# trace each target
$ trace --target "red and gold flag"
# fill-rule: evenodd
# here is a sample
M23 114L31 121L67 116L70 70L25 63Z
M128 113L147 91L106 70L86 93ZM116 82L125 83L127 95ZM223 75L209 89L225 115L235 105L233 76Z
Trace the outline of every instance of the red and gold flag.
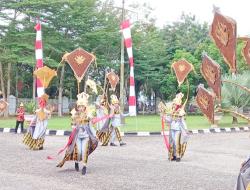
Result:
M217 12L215 12L214 19L212 24L210 28L210 36L219 49L225 61L228 65L234 74L237 70L236 65L236 22L232 19L228 17L224 16Z
M179 61L172 64L171 67L173 67L175 71L177 77L178 83L179 86L183 83L185 79L191 70L194 70L194 68L192 64L191 64L187 61L184 59L183 59L179 60Z
M206 117L211 123L212 124L214 124L214 115L215 105L216 95L215 97L214 93L208 91L204 88L203 87L199 87L199 90L195 99L196 102L200 109Z
M220 65L213 60L208 56L206 54L203 56L203 60L201 66L201 72L203 76L209 85L210 87L216 95L217 98L220 103L221 103L221 69Z

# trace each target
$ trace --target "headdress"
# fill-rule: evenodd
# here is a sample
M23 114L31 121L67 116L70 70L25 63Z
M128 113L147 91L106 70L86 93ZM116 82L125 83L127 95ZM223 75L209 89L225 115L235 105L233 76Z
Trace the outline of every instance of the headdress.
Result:
M111 100L112 104L118 104L119 102L119 101L116 95L112 94L114 95L111 95Z
M77 97L78 101L77 99L77 106L84 105L86 108L88 105L88 101L89 95L83 92L77 95Z
M40 101L47 101L49 97L49 95L45 94L44 93L41 97Z
M182 93L178 93L174 99L173 98L173 103L179 105L183 104L182 103L182 99L184 96L184 94Z
M24 104L21 102L19 106L21 107L22 106L23 108Z

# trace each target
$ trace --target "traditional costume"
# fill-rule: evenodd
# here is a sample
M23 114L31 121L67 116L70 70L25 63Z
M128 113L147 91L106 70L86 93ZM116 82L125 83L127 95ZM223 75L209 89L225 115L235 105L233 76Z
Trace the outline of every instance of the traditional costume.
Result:
M239 174L238 177L235 187L235 190L247 190L245 189L249 190L250 188L250 154L249 154L242 168L241 169Z
M165 117L165 121L171 123L170 127L169 140L169 148L170 146L168 157L169 155L169 161L175 160L179 162L183 156L186 149L188 138L188 132L186 123L184 119L185 112L184 111L181 107L182 99L184 95L182 93L178 93L173 101L173 107L169 117Z
M83 93L77 95L78 100L77 101L78 111L72 114L73 124L72 126L73 132L70 138L71 143L68 147L64 158L61 163L58 164L57 167L62 167L66 161L75 161L75 167L76 171L79 171L79 161L83 161L83 164L82 175L86 175L86 169L88 157L96 148L98 145L98 140L96 137L96 133L93 127L92 128L91 120L93 117L93 110L91 110L91 107L88 107L88 99L89 95L83 92Z
M17 118L15 130L14 134L16 134L18 129L19 124L21 124L21 133L23 133L23 127L24 119L24 115L26 111L24 108L24 104L22 103L20 103L19 107L20 107L15 113L16 116L17 114Z
M97 130L96 134L100 141L104 143L107 138L111 132L109 132L109 128L110 118L105 118L107 119L100 120L97 124ZM105 95L101 95L98 103L97 108L96 115L97 113L97 118L104 118L104 117L109 115L108 104L108 102L105 102ZM102 145L105 146L105 144ZM107 143L106 144L107 146Z
M43 94L39 103L39 107L35 112L36 114L32 119L30 123L30 125L26 134L24 135L23 140L23 144L24 144L30 147L31 150L38 149L42 151L45 138L47 127L48 125L47 120L51 118L51 113L53 110L52 111L45 108L46 102L49 97L47 94ZM36 122L36 123L34 126L33 124Z
M120 119L121 117L125 117L131 115L129 114L123 114L119 106L119 100L118 100L116 95L111 95L112 106L111 107L111 111L110 115L114 115L114 116L111 120L112 125L111 126L106 138L103 144L103 146L106 146L110 140L110 146L118 146L115 144L114 143L115 138L116 136L120 144L120 146L126 145L127 144L123 142L121 138L120 129L121 122Z

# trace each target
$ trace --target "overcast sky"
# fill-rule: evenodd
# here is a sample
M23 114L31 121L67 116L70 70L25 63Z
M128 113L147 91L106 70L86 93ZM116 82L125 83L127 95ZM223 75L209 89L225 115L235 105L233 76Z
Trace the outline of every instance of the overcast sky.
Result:
M155 8L153 15L155 15L157 19L157 26L161 27L168 22L176 21L184 11L186 14L190 13L196 16L197 19L201 22L207 21L210 25L213 20L213 14L212 12L213 8L213 4L218 7L220 7L221 13L226 16L228 16L237 21L237 35L243 36L250 35L250 10L249 12L250 4L250 0L125 0L125 6L134 2L137 2L141 4L145 2L150 3L151 7ZM122 6L122 0L115 0L117 6Z

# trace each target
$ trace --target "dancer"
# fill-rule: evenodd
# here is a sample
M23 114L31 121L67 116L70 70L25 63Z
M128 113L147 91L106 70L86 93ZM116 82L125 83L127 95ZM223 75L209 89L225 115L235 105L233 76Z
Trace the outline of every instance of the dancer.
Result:
M173 101L173 105L172 110L170 114L170 117L165 117L165 121L171 123L170 127L169 142L170 147L169 154L169 161L177 160L176 161L176 162L180 162L183 156L186 149L188 139L189 131L188 131L186 123L184 119L185 113L184 109L182 107L182 99L184 95L182 93L178 93Z
M96 148L98 145L98 140L96 137L96 133L91 123L95 110L93 110L93 106L88 107L88 99L89 95L83 92L82 93L77 95L78 100L77 101L77 105L78 111L72 114L73 124L72 126L73 132L70 138L71 143L68 147L64 158L61 163L58 164L57 167L62 167L66 161L75 161L75 170L79 172L79 161L83 161L82 175L86 175L86 169L88 157Z
M26 134L24 135L23 140L23 144L24 144L30 147L30 149L34 150L35 149L42 150L45 138L47 127L48 125L47 120L51 118L51 112L54 110L49 110L45 108L46 102L49 97L49 95L45 94L44 95L43 94L39 103L39 107L35 112L36 114L32 119L30 123L30 125ZM36 122L36 123L34 126L33 124Z

